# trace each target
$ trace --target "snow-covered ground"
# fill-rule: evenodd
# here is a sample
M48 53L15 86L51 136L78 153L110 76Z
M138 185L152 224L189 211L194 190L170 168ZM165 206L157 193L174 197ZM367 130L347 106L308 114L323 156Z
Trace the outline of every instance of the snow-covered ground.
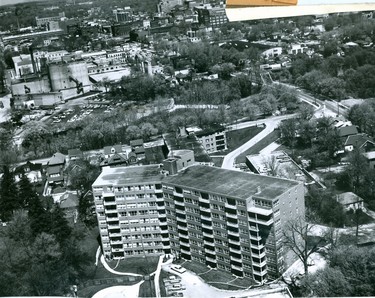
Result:
M312 253L308 261L309 266L308 267L308 272L310 273L314 273L318 270L322 269L326 266L327 262L323 256L318 253ZM293 277L304 274L304 267L302 261L298 259L292 266L287 269L283 275L286 281L290 280L290 277L293 276Z
M138 297L140 286L143 282L142 280L141 282L131 286L115 286L107 288L104 289L96 293L92 298L138 298Z

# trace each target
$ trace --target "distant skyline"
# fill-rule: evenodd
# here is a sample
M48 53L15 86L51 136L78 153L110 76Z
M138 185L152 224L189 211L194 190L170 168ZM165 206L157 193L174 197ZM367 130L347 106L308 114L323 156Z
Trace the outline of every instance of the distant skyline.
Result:
M29 2L43 1L45 0L0 0L0 6L2 6L14 4L26 3Z

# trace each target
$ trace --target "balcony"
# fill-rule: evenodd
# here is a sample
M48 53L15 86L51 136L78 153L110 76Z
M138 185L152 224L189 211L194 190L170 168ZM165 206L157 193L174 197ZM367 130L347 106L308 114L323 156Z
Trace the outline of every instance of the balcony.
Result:
M122 234L120 233L111 233L110 231L109 236L112 237L122 237Z
M271 217L270 219L266 220L255 218L250 217L249 220L251 222L267 226L271 225L273 222L273 218Z
M273 212L273 210L269 208L267 209L254 206L248 208L248 212L250 212L261 215L266 216L270 216Z
M119 221L119 218L117 217L107 217L107 222Z
M210 200L209 202L209 199L204 199L206 198L199 197L199 200L200 202L209 204Z
M250 234L250 240L260 241L262 239L259 235L255 236Z
M229 251L234 253L241 254L241 250L239 249L234 248L230 247L229 250Z
M208 229L212 230L214 228L210 225L202 224L202 228Z
M173 195L179 197L183 198L183 194L181 193L180 193L173 191Z
M123 242L121 240L118 240L114 241L110 241L111 245L114 245L119 244L117 245L121 244L122 246Z
M259 230L257 226L249 225L249 229L250 231L259 232Z
M156 197L156 201L159 202L165 201L164 200L164 198L162 197Z
M212 221L211 217L206 216L202 215L201 214L201 219L204 220L208 221Z
M100 222L100 220L104 220L107 218L103 215L98 215L97 217Z
M180 206L184 206L184 202L174 201L174 204Z
M242 263L242 259L241 258L237 258L232 256L230 256L230 259L233 261L240 263Z
M231 265L231 268L238 271L243 271L243 268L242 267L234 266L236 265Z
M264 248L264 245L262 244L252 244L251 242L250 247L254 249L260 250Z
M105 213L108 214L113 213L111 214L115 213L118 213L117 209L105 209Z
M178 233L179 237L187 239L189 239L189 235L183 234L182 233Z
M178 229L186 231L188 231L188 228L180 225L177 225Z
M234 240L230 239L228 240L230 244L232 244L240 246L240 241L238 240Z
M205 253L207 253L213 255L215 255L215 253L216 255L215 250L211 250L206 248L204 249Z
M116 205L116 201L104 201L104 206L107 206Z
M203 232L203 236L205 237L214 238L214 235L212 234L208 234L210 233Z
M181 253L185 254L190 255L190 251L186 250L182 248L180 248Z
M163 245L163 249L171 249L171 246L169 245Z
M254 270L253 269L253 274L256 275L261 276L265 276L267 274L267 270L266 269L262 271Z
M183 223L187 223L187 220L184 218L182 218L176 217L177 223L182 222Z
M230 235L234 236L239 237L239 232L235 232L233 231L227 230L228 235Z
M268 264L267 263L267 262L265 259L264 261L260 263L256 262L253 261L252 264L254 266L263 267Z
M200 205L199 209L202 211L210 214L211 212L212 211L208 208L202 207Z
M229 218L237 219L237 217L238 219L237 214L226 213L226 216Z
M120 229L120 225L108 225L108 228L109 230L114 229Z
M216 245L212 242L211 242L204 240L204 245L214 246Z
M157 210L164 210L165 208L165 206L163 205L159 206L161 205L157 205Z
M226 221L227 226L238 228L238 226L239 228L238 223L235 223L227 221L227 223Z
M225 208L232 209L237 209L236 206L237 205L233 205L226 203L225 204Z
M217 261L218 260L208 257L206 257L206 261L213 263L216 263Z
M266 255L265 251L261 252L263 253L257 252L253 252L252 254L254 257L261 258L265 257Z

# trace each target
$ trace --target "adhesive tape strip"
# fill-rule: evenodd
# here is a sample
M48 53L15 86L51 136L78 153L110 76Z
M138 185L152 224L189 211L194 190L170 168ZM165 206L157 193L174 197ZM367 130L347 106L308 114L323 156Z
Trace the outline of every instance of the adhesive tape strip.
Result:
M234 6L245 6L249 7L254 6L287 6L296 5L298 4L298 0L228 0L226 1L226 5L227 7Z

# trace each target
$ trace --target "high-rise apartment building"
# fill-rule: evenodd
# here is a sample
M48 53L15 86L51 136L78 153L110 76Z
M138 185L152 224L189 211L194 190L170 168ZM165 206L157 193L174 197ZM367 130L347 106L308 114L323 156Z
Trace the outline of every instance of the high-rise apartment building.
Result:
M228 22L228 19L225 10L225 6L224 4L220 4L220 6L214 6L214 7L209 4L201 4L203 5L195 6L194 9L198 15L198 22L206 26L218 27Z
M218 269L229 271L238 276L250 277L260 282L279 276L297 257L282 245L282 228L289 219L295 216L304 216L304 185L296 181L234 171L209 166L193 165L178 171L172 170L168 176L165 169L159 165L143 166L104 169L93 185L93 189L104 254L117 258L135 255L170 253L188 260L197 261Z

